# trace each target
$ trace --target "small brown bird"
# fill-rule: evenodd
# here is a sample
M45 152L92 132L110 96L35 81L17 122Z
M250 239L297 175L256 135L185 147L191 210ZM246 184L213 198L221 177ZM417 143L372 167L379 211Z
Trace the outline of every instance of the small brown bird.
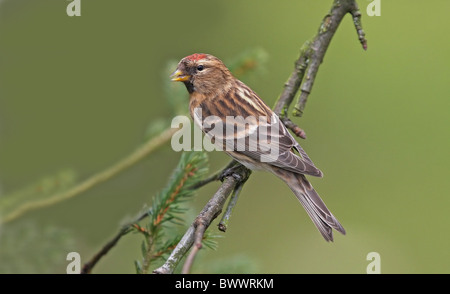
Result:
M333 241L332 228L345 235L345 230L329 210L304 175L322 177L322 173L314 164L298 143L289 132L276 114L263 102L255 92L242 82L234 77L221 60L209 54L193 54L182 59L179 63L176 70L172 75L172 81L180 81L184 83L190 95L190 113L194 121L215 144L236 160L251 170L264 170L272 173L284 181L294 193L326 241Z

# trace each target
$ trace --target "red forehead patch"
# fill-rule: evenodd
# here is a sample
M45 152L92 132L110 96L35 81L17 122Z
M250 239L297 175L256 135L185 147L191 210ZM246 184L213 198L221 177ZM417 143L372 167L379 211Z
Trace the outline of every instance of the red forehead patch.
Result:
M192 61L196 61L206 58L206 54L200 54L196 53L194 54L193 54L189 56L187 56L187 60L188 59Z

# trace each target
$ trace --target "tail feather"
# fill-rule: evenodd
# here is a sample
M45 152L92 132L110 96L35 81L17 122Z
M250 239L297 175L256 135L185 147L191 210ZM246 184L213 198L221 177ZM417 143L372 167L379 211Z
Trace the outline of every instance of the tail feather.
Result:
M294 193L304 208L315 225L326 241L333 241L332 228L345 235L345 230L339 222L328 209L323 201L306 178L303 174L299 174L277 168L272 171L284 181L285 181L290 188Z

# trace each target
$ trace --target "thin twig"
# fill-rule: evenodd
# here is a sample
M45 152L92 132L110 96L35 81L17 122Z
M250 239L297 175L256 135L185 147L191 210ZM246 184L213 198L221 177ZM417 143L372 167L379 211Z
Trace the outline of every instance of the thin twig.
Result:
M11 221L29 211L51 205L68 199L85 192L95 186L110 179L130 167L139 162L157 148L161 146L166 142L170 140L172 136L178 129L176 128L170 128L165 130L158 136L150 140L131 154L110 167L94 175L70 189L45 199L26 203L19 207L9 214L0 219L0 223L6 223Z
M300 89L301 91L300 96L294 108L293 115L296 116L302 116L308 97L312 90L319 67L322 62L329 45L341 21L347 13L351 13L353 17L355 27L357 31L359 39L365 50L367 47L367 43L365 39L360 20L361 16L357 4L355 0L334 0L334 2L330 12L325 16L313 41L308 44L308 50L305 50L308 65L306 73L306 78L303 82Z
M239 164L237 161L233 160L224 167L224 168L218 171L209 177L198 182L191 186L190 188L194 190L198 189L214 181L222 180L222 177L225 171L231 168L231 167L239 165Z
M114 247L120 239L121 237L127 233L130 228L131 227L128 227L121 229L112 240L111 240L97 253L86 263L84 265L80 273L83 274L87 274L91 273L92 268L96 265L99 260L110 251L110 249Z
M193 247L190 252L183 266L182 270L182 274L186 274L190 273L191 268L193 264L195 258L198 252L202 247L202 243L203 237L207 227L210 224L206 224L202 222L203 220L199 218L197 218L195 224L196 222L196 228L194 238L194 242Z
M276 102L274 107L274 111L280 118L284 118L288 116L288 109L292 102L301 84L306 69L308 65L308 59L307 57L309 49L309 41L307 41L300 50L300 57L296 60L294 70L288 80L285 84L282 92Z
M361 19L361 12L360 12L356 2L355 0L351 5L350 12L352 14L354 25L358 35L358 38L364 50L367 50L368 46L367 45L367 41L365 38L365 34L362 28Z
M207 178L200 181L191 186L192 189L195 190L200 188L212 182L217 181L220 179L221 171L220 171L216 173Z
M233 193L228 203L227 208L220 221L218 225L218 229L223 232L226 232L228 224L229 219L231 218L231 214L233 209L237 203L239 196L244 184L242 181L235 186Z
M298 137L302 139L306 139L306 135L305 131L298 126L287 117L283 117L285 118L281 118L281 119L285 126L289 129Z
M182 270L182 274L187 274L190 272L192 265L197 253L202 247L202 241L204 237L205 232L207 228L212 221L206 220L206 224L204 217L197 217L194 223L195 229L196 227L193 247L184 264ZM225 232L229 218L231 217L231 212L236 203L241 190L250 173L248 173L245 179L236 182L233 192L226 209L224 216L219 223L219 230ZM227 168L223 169L227 171Z
M103 246L101 250L96 253L89 261L85 263L81 271L81 274L90 274L93 268L103 256L105 256L118 242L121 238L128 233L135 224L149 216L148 212L143 213L133 221L122 227L118 233L109 241Z
M331 10L324 18L319 28L317 35L310 41L305 42L301 49L299 58L296 60L294 70L285 85L283 90L276 103L274 110L281 118L287 117L288 109L301 85L301 93L293 111L293 116L300 116L303 114L307 99L312 89L319 67L322 62L331 40L344 16L348 13L352 14L354 24L360 41L364 49L367 49L367 43L364 32L361 25L361 14L355 0L334 0ZM306 78L304 79L306 73Z

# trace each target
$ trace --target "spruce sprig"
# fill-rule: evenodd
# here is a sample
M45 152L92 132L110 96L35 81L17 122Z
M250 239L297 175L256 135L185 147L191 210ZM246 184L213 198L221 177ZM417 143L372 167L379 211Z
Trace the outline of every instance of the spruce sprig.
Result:
M165 188L156 195L153 200L152 205L148 212L149 219L144 228L136 223L132 227L133 231L143 234L145 238L141 245L141 249L143 256L142 266L138 261L134 262L138 273L147 273L151 263L156 259L162 257L173 249L180 239L180 236L168 236L165 238L164 232L169 232L168 224L179 225L184 224L183 219L179 216L186 212L187 208L183 203L191 199L195 192L193 186L207 174L208 170L207 166L208 160L206 152L184 152L176 168L173 172Z

